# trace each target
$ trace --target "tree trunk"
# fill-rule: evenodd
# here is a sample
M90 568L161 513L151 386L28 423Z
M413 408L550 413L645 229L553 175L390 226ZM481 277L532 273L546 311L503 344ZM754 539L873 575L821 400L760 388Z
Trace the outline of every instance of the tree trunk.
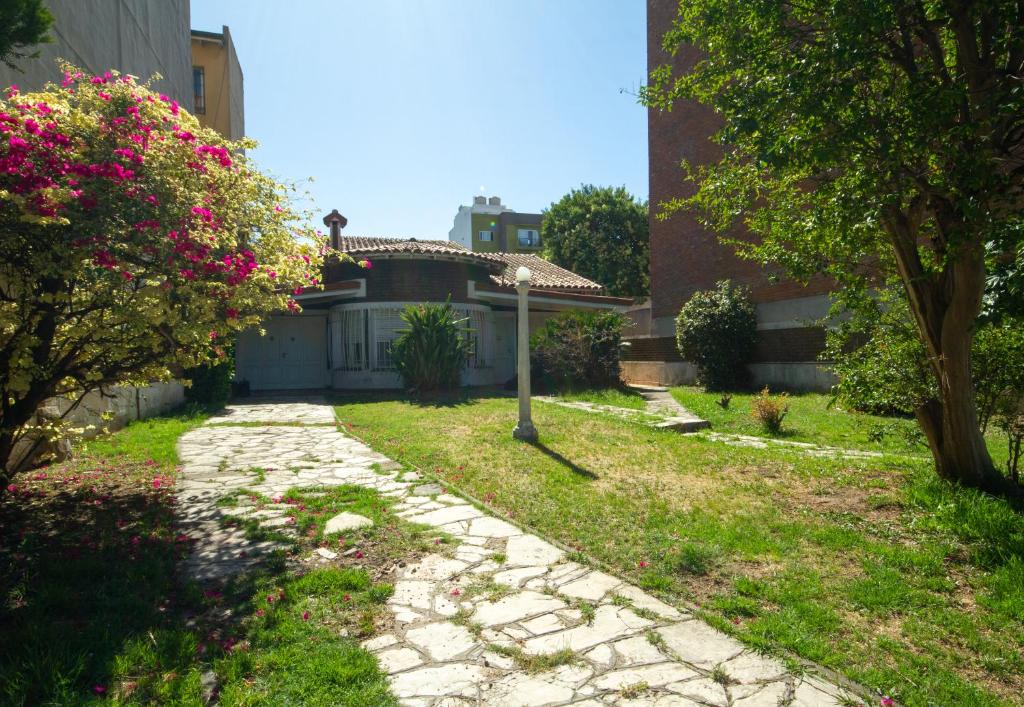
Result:
M919 254L919 226L925 215L923 201L908 213L890 212L884 222L893 243L896 260L921 339L925 346L937 386L938 396L917 407L916 417L928 441L938 474L941 478L972 487L994 489L1001 484L1002 478L992 461L979 425L971 367L971 349L985 285L984 253L980 241L961 242L956 253L936 272L924 267ZM948 235L955 225L940 217L941 230Z

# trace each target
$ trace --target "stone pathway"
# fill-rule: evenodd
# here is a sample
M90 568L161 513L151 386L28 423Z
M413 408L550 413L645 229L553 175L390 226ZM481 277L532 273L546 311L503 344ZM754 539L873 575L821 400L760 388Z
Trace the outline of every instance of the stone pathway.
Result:
M231 406L208 424L184 435L178 444L184 467L179 487L182 522L198 540L186 570L197 579L221 578L255 565L275 544L251 542L219 527L222 515L246 510L217 508L217 499L243 486L271 496L297 486L363 485L399 500L394 509L403 517L450 534L456 540L453 557L434 553L401 569L388 605L394 615L394 630L364 642L390 676L392 689L403 705L426 707L485 705L671 706L840 705L849 697L845 689L813 675L792 673L777 659L761 656L697 619L608 574L569 560L563 550L481 510L433 483L425 483L357 440L326 426L282 426L284 422L322 423L334 419L330 406L315 402ZM283 513L273 509L258 519L261 524L282 523ZM274 421L278 426L229 426L226 421L261 422ZM557 666L540 670L545 659ZM263 474L246 473L257 466Z

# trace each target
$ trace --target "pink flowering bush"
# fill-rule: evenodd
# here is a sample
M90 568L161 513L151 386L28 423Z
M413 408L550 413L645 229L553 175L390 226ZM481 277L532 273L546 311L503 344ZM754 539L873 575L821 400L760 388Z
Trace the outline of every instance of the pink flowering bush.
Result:
M111 73L90 77L68 66L63 83L26 95L11 87L0 100L0 467L7 468L15 443L28 429L41 402L60 394L75 399L102 386L171 378L185 369L223 356L219 341L271 312L298 308L290 294L317 285L323 250L321 235L296 226L299 216L287 204L284 187L257 171L241 150L254 148L252 141L231 142L202 125L175 102L128 77Z

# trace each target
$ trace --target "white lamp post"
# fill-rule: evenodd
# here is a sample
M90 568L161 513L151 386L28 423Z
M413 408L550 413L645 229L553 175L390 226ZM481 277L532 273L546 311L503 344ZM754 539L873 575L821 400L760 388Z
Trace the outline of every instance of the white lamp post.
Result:
M530 394L529 324L528 295L530 285L531 273L528 268L520 265L515 274L518 297L517 335L517 353L519 420L513 431L514 438L526 441L535 441L539 437L531 419Z

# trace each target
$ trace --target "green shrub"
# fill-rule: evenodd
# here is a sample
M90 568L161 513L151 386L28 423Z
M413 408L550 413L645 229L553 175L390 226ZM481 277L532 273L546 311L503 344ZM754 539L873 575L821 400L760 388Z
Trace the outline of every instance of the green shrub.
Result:
M1001 324L981 327L976 334L972 351L972 371L976 392L979 422L984 432L991 421L1014 408L1014 404L1024 397L1024 321L1009 320Z
M187 400L209 408L219 408L226 404L231 394L231 385L234 374L234 356L229 354L226 358L214 364L203 365L187 370L184 376L191 381L191 386L185 388L185 395Z
M400 331L400 336L392 343L391 356L404 384L408 389L419 392L426 392L455 389L459 385L469 352L464 318L460 319L450 302L443 304L424 304L407 306L400 316L407 326Z
M532 364L544 383L563 389L596 389L620 386L620 356L622 330L627 320L620 314L613 312L566 311L548 319L531 340Z
M1015 482L1019 482L1019 467L1024 439L1024 321L1008 319L1000 324L991 324L980 329L976 335L972 352L972 370L975 385L979 420L983 431L992 423L1007 435L1008 449L1007 476Z
M727 390L745 386L748 376L746 365L751 357L756 339L756 313L746 288L734 286L728 281L720 281L715 289L696 292L682 307L676 320L676 335L678 348L683 359L694 364L698 370L700 383L708 390Z

